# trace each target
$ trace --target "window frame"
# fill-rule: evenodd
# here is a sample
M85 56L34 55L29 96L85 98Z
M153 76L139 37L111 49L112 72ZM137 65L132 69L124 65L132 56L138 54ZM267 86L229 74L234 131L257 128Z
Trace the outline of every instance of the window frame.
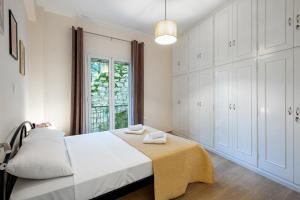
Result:
M86 111L85 113L87 132L91 134L90 127L91 105L91 74L90 69L91 61L93 58L107 60L109 61L108 69L109 71L109 122L109 130L115 130L115 99L114 97L115 93L114 74L115 72L114 67L114 63L117 62L121 62L128 63L128 68L129 66L128 73L128 107L128 125L131 124L132 104L131 106L132 98L132 66L130 61L126 59L111 57L103 56L88 54L87 57L87 64L85 68L85 93L84 93L86 101Z

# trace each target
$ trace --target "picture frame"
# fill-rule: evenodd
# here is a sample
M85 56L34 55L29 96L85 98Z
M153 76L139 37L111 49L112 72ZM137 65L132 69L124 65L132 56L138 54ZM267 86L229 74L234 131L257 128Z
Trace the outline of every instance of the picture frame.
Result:
M19 73L23 76L25 76L25 47L21 39L19 42L19 47L20 51L19 49L20 54L19 65Z
M0 33L3 34L4 34L4 0L0 0Z
M10 55L16 60L18 60L18 27L17 22L11 10L9 10L9 47Z

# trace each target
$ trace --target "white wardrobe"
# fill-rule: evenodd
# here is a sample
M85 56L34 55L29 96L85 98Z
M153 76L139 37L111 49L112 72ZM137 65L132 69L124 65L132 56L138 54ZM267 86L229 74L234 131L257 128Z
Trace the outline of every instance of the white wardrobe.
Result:
M173 125L175 133L195 140L210 150L233 161L258 172L267 177L300 192L300 0L235 0L228 3L209 15L196 26L182 35L173 49Z
M178 39L180 42L174 45L173 52L173 131L184 136L195 140L208 146L213 146L213 89L214 79L212 65L213 67L213 17L209 17L201 22L188 33Z
M216 82L215 86L216 90L215 95L215 148L221 152L226 153L255 166L257 165L257 151L256 110L256 98L257 100L256 91L256 59L252 59L229 64L216 68L215 71Z

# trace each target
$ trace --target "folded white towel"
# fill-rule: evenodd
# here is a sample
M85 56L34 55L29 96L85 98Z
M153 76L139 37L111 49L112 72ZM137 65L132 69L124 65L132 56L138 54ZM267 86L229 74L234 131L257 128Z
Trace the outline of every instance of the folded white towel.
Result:
M154 139L161 138L165 136L165 133L161 131L155 131L157 132L152 132L148 134L152 137L150 138Z
M167 136L165 133L163 137L155 139L152 139L150 135L148 134L144 137L143 142L145 144L166 144L167 140Z
M129 125L128 129L131 131L138 131L143 129L143 125L142 124L139 124L135 125Z
M142 128L142 129L137 131L129 130L130 129L123 131L127 134L131 134L142 135L144 133L145 129L146 128Z

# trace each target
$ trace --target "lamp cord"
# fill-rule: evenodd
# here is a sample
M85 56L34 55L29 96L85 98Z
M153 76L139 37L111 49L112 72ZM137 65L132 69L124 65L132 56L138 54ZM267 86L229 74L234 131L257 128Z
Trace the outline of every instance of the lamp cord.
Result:
M166 1L166 0L165 1L165 19L166 21L167 9L166 6L167 8Z

